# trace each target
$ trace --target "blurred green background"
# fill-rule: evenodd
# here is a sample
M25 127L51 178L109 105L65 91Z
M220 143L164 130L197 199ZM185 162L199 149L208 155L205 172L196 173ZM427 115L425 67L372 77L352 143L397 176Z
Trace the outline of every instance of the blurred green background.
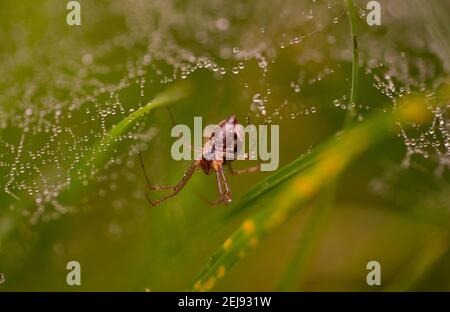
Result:
M323 141L341 135L348 108L352 75L352 40L344 1L223 1L81 1L81 26L67 26L66 0L18 1L0 0L0 271L5 278L0 291L178 291L188 289L214 252L246 217L268 205L278 205L269 198L283 195L284 183L249 208L237 212L226 206L211 207L204 201L217 199L215 177L197 172L180 195L154 208L145 201L145 180L136 153L142 151L149 175L154 183L175 184L190 163L171 159L171 121L164 107L150 111L118 139L107 160L85 176L76 171L97 141L126 116L144 105L161 92L186 80L193 87L190 94L170 105L176 122L193 126L193 116L203 116L204 124L216 123L233 114L244 124L248 117L253 124L280 124L280 167L314 150ZM311 201L234 266L212 289L219 291L278 291L284 273L298 272L286 289L293 291L313 291L450 290L449 241L450 218L449 157L449 98L437 98L437 92L449 78L449 27L446 14L450 9L447 1L381 1L382 26L369 27L366 22L366 1L355 1L358 24L359 71L355 124L364 123L371 114L388 114L396 108L397 99L409 93L422 92L439 103L431 125L409 129L399 124L389 138L371 147L338 178L331 206L320 218L298 269L292 259L321 198ZM228 178L235 203L255 184L270 173L258 173ZM66 263L72 259L81 262L82 286L70 287L66 284ZM373 259L382 264L382 286L366 285L366 264ZM71 178L83 182L70 202L61 199L60 194L72 187ZM259 105L265 106L266 116L257 110ZM245 168L248 164L240 162L234 167Z

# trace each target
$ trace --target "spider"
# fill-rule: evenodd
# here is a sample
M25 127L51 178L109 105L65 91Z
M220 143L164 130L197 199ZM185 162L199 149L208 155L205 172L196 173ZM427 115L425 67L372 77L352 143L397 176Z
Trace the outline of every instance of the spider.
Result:
M220 122L217 126L219 131L213 132L210 137L206 140L202 149L202 155L192 163L184 173L181 179L177 184L172 186L164 185L152 185L146 171L141 153L139 153L140 164L144 173L145 179L149 190L172 190L169 194L163 196L155 200L151 200L147 193L145 194L148 201L152 206L158 205L164 201L177 195L189 181L196 169L201 169L205 174L209 175L214 171L216 176L219 198L211 203L213 205L223 204L228 205L232 199L230 187L228 186L224 172L222 167L227 166L232 175L237 175L249 172L255 172L260 170L260 164L240 170L234 170L231 164L233 160L237 159L237 151L238 141L242 142L244 134L240 131L241 127L235 127L240 124L234 116L232 116ZM225 142L225 129L232 129L234 138L234 146L227 148ZM223 138L224 142L219 148L219 157L211 157L212 154L217 155L215 134L219 138ZM245 154L245 159L249 159L248 154Z

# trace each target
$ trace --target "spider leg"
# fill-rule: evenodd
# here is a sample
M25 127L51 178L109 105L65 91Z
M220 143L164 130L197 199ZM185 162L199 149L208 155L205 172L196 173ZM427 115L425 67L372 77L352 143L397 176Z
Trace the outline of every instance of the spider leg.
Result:
M222 167L220 167L219 170L220 175L222 179L223 184L225 188L225 194L224 194L227 199L231 202L231 189L230 189L226 180L226 178L223 171Z
M184 173L182 178L177 184L172 186L160 185L152 185L148 176L146 172L141 153L139 152L140 163L143 170L147 185L150 190L154 190L169 189L174 190L170 194L163 196L156 200L151 200L147 194L145 194L147 201L153 206L157 205L166 200L174 196L180 192L187 183L192 176L196 169L199 165L199 161L194 161L188 168Z
M174 116L173 115L171 110L167 104L166 107L166 108L168 112L169 116L171 120L172 126L173 128L176 125Z
M216 175L217 183L219 194L219 198L211 203L211 205L217 205L223 203L226 205L230 203L231 201L231 194L230 189L226 181L223 171L222 167L219 167L216 171ZM226 188L225 189L225 192L224 192L222 187Z
M169 106L167 105L165 106L172 124L172 127L175 127L176 125L174 116ZM191 145L189 145L190 150L195 152L196 153L200 153L202 152L202 148L195 148L195 146ZM180 131L176 136L177 138L181 138L182 133Z
M141 167L144 173L144 174L146 181L147 185L150 185L150 181L149 178L145 169L144 163L143 161L141 152L139 151L138 153Z
M150 198L146 192L145 194L146 200L147 200L149 204L153 206L152 200Z
M175 127L176 125L174 116L169 106L167 105L166 104L166 108L168 112L170 119L171 119L172 127ZM195 148L195 146L191 145L189 145L190 150L195 152L196 153L200 153L202 152L202 148ZM182 133L180 132L179 132L176 137L179 138L180 138Z
M147 187L151 190L169 189L173 189L176 187L174 186L158 185L154 185L150 183L150 180L145 168L142 156L140 150L138 153L141 167L144 173L144 176L146 181Z
M192 176L199 164L197 161L194 161L184 173L182 178L181 179L176 185L172 186L167 186L167 188L170 188L174 190L170 193L159 198L155 200L149 200L151 205L155 206L170 198L171 198L178 194L184 187ZM161 190L161 186L157 186L160 187Z
M256 172L260 171L260 164L259 164L255 166L250 167L238 170L234 170L232 167L231 163L228 163L228 168L229 170L232 175L238 175L246 173Z
M218 189L220 198L224 197L223 196L222 184L221 177L218 171L216 171L216 177Z

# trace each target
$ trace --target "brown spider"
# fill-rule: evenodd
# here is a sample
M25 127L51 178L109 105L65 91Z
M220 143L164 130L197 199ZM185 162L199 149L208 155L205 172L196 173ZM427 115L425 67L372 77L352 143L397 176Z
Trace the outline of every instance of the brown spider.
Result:
M249 172L255 172L260 170L260 165L255 166L240 170L234 170L230 163L237 158L237 151L238 141L242 142L244 134L240 131L242 127L235 127L239 124L235 116L231 117L220 122L217 126L219 131L213 132L203 145L201 158L195 160L184 173L182 178L177 184L172 186L160 185L152 185L146 172L140 151L139 154L140 162L149 190L172 190L172 192L155 200L151 200L146 192L146 198L151 205L155 206L172 197L179 193L187 183L197 168L200 168L204 173L209 175L213 170L216 174L217 183L219 194L219 198L210 204L215 205L223 203L226 205L231 202L231 191L228 185L222 168L226 165L232 175L237 175ZM232 129L234 138L234 146L227 148L225 142L225 129ZM223 138L224 145L219 147L220 151L219 157L211 157L212 154L217 155L215 134L218 138ZM248 154L245 154L245 159L249 159ZM226 157L226 155L230 156L231 153L232 157Z

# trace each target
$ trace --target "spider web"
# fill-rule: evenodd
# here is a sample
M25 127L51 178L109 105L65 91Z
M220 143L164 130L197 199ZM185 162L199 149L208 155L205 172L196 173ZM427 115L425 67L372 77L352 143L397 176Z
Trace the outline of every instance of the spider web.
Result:
M3 12L15 13L18 19L3 18L0 73L0 182L4 208L17 209L33 223L56 218L65 213L89 209L89 205L67 206L58 201L59 194L68 187L74 169L97 141L116 123L146 103L159 91L179 80L188 79L198 71L209 71L217 84L227 79L232 80L235 92L251 118L267 123L280 122L285 119L306 118L321 112L349 109L348 98L349 80L341 91L331 91L320 105L307 94L335 82L352 58L347 18L341 1L194 1L134 1L81 2L83 25L75 29L64 24L66 10L59 0L33 4L36 13L31 24L23 7L5 3ZM409 93L429 90L428 97L432 100L449 73L448 44L435 30L416 20L427 20L432 12L416 10L419 1L384 1L383 6L383 31L377 31L364 24L365 10L360 11L361 34L359 43L364 79L371 80L374 89L386 96L387 105L381 107L363 99L357 102L360 122L371 111L391 111L398 99ZM113 207L121 210L128 201L122 196L114 197L114 192L124 185L139 187L135 181L141 178L134 173L136 152L154 139L159 130L142 121L136 123L129 132L119 138L128 149L118 151L100 168L94 168L90 175L77 177L87 184L95 183L99 188L95 196L110 197ZM414 154L437 162L434 174L443 175L449 166L449 99L433 109L434 121L427 130L417 127L407 132L399 125L399 134L406 147L405 159L400 165L408 167ZM143 198L142 191L132 191L131 197ZM32 205L20 205L25 198L31 199ZM403 36L406 28L413 37ZM87 197L79 201L86 204Z

